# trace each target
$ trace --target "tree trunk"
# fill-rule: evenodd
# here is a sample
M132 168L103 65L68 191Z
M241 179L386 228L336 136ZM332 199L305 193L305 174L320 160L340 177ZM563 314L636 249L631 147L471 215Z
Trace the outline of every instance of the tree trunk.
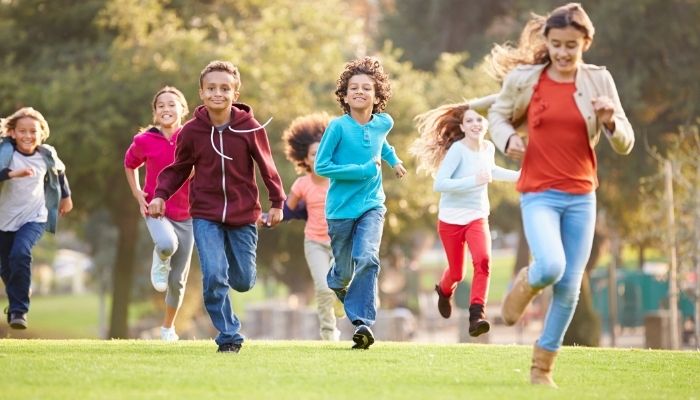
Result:
M601 333L601 321L600 317L593 307L593 301L590 283L589 272L593 270L598 263L604 243L607 239L599 230L596 230L593 241L591 253L583 276L579 300L572 320L565 334L563 342L564 345L574 345L595 347L599 346Z
M131 212L122 213L118 218L115 218L118 231L118 238L116 258L114 265L112 282L113 282L111 313L108 338L128 338L128 309L131 298L131 293L134 270L134 260L139 234L138 223L139 214L130 210Z

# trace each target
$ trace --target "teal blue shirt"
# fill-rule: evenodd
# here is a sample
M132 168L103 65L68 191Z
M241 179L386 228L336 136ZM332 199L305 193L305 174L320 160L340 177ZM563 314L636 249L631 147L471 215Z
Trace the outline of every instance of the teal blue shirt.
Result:
M393 120L388 113L373 114L368 124L362 125L347 114L331 120L321 140L315 160L315 170L318 175L330 178L330 184L326 200L326 218L333 219L357 218L368 210L379 207L384 208L385 195L383 190L381 168L374 161L380 157L393 167L402 162L385 138L393 126Z

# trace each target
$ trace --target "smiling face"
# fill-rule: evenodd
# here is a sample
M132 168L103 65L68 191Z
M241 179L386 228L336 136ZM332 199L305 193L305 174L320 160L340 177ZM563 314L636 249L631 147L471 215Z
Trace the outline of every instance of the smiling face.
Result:
M585 34L572 26L564 28L553 28L549 30L546 39L546 45L551 61L550 71L555 73L559 78L572 78L575 74L582 57L583 52L587 50L591 43L590 39L586 38Z
M41 143L43 135L40 122L30 117L23 117L18 120L14 129L9 130L9 134L16 142L17 149L21 152L27 154L32 154Z
M379 100L376 96L375 89L375 81L369 76L365 74L359 74L351 77L348 82L348 88L344 100L349 106L351 110L361 111L372 110L375 104L378 104Z
M202 77L202 85L199 91L200 98L205 106L210 110L216 112L220 112L230 109L233 102L238 99L239 93L237 90L239 82L232 74L224 71L211 71Z
M172 128L180 126L184 111L183 105L175 94L170 92L164 92L158 96L155 102L154 109L154 119L156 124L165 128Z
M463 116L462 123L460 126L461 130L465 133L465 138L471 141L479 141L483 139L488 127L488 123L486 119L475 111L470 109L465 112Z

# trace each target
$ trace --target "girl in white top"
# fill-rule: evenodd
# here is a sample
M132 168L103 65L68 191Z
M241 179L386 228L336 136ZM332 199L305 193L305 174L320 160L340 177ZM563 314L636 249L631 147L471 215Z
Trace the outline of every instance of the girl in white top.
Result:
M448 260L448 265L435 289L438 295L438 309L443 318L449 318L452 310L451 299L457 284L464 279L464 245L468 245L472 258L474 270L470 299L470 321L469 332L471 336L478 336L489 331L490 327L484 312L489 285L491 242L488 220L490 209L487 189L488 183L495 180L516 182L520 172L502 168L496 165L494 160L495 146L484 138L488 124L487 120L466 104L447 104L415 117L420 136L412 145L411 151L418 159L418 170L435 174L434 190L441 193L438 217L438 229Z

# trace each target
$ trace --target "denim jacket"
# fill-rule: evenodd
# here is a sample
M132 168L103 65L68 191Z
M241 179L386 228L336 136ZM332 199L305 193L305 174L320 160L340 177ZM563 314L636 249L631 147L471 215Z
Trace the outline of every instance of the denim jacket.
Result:
M44 180L44 184L45 204L48 211L48 216L46 230L52 233L56 232L58 216L58 209L61 198L61 191L59 175L65 173L65 166L62 161L58 158L55 148L46 144L41 144L37 149L43 158L47 166L47 173ZM13 140L7 137L0 137L0 171L9 167L15 149L15 145Z

